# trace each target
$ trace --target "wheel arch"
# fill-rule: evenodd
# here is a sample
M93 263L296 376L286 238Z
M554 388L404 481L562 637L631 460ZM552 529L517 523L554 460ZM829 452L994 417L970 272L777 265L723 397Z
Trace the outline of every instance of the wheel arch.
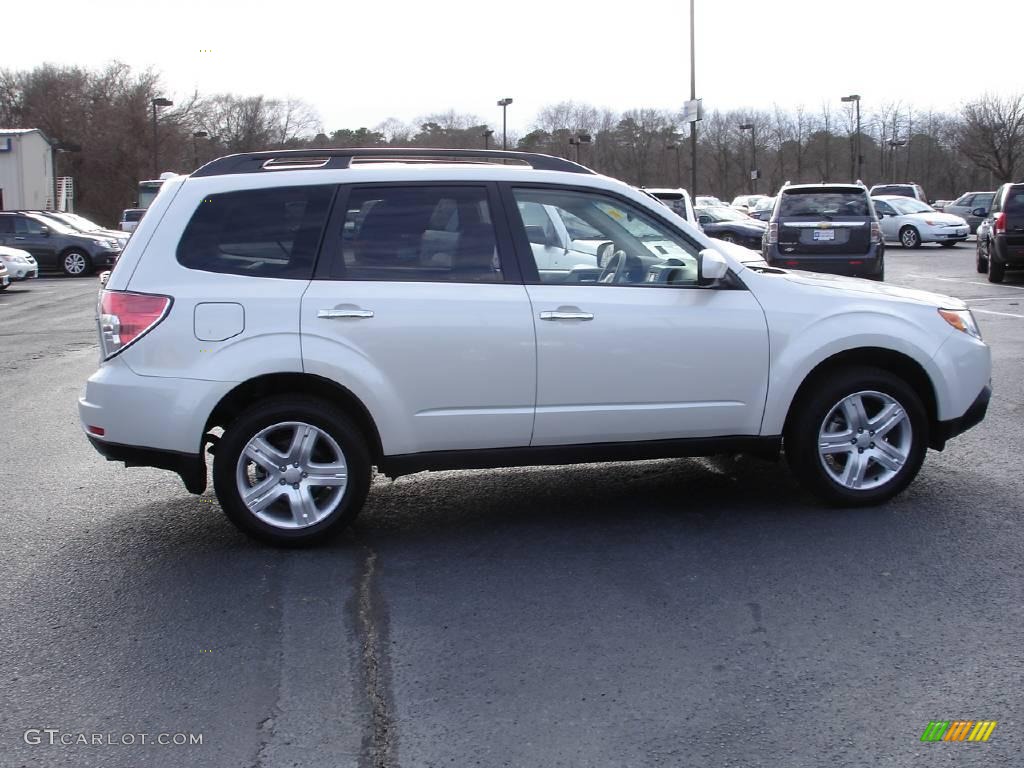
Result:
M857 347L836 353L821 361L807 373L788 404L782 433L788 429L795 410L818 381L843 368L858 366L880 368L900 377L910 385L921 399L926 411L930 434L934 434L938 419L938 406L937 395L932 381L924 367L910 355L891 349L878 347Z
M203 431L204 436L217 427L225 428L246 408L256 401L275 395L288 394L303 394L319 397L342 409L365 435L372 460L377 463L383 455L381 438L374 420L363 402L347 388L326 378L309 373L283 372L257 376L240 384L224 395L211 412Z

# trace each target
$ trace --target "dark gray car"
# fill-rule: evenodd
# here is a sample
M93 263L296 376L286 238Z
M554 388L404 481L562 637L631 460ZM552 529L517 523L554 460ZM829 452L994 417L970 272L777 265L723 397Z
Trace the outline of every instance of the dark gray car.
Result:
M995 192L969 192L962 195L955 201L945 206L944 212L960 216L966 220L972 234L976 233L978 226L985 217L973 214L976 209L983 209L987 212L991 207Z
M112 266L121 252L121 246L117 239L104 235L79 232L54 219L30 213L10 212L0 212L0 244L28 251L35 257L40 269L58 269L70 276L80 276L91 274L96 268Z

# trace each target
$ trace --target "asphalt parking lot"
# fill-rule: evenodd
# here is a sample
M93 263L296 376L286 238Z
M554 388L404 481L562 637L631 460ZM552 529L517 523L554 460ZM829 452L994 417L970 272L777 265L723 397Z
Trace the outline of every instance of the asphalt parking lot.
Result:
M212 494L191 497L173 474L107 463L91 449L77 426L76 397L96 364L95 279L44 278L0 293L0 499L0 648L0 766L174 766L616 766L1015 766L1024 750L1024 534L1021 529L1024 378L1024 274L996 287L975 272L973 245L887 250L887 281L969 299L994 356L994 396L986 422L929 456L916 483L882 508L837 511L820 507L796 486L783 463L711 459L424 474L376 483L356 527L324 548L280 552L251 542L225 521ZM921 743L929 720L998 720L988 743ZM154 745L158 734L201 734L202 745ZM76 744L78 734L103 734L103 744ZM25 740L28 729L42 731L38 745Z

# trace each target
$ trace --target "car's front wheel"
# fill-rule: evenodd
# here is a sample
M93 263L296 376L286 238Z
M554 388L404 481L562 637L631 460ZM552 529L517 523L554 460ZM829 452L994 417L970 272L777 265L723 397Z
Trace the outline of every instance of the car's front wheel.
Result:
M62 270L67 276L77 277L86 275L91 273L93 268L92 262L88 254L83 251L76 249L71 249L63 254L61 261Z
M921 239L920 234L916 228L911 226L906 226L901 230L899 235L901 244L906 248L918 248L921 244Z
M976 269L979 274L985 274L988 270L988 264L987 257L983 255L982 241L979 239L976 244Z
M283 396L266 399L253 405L228 426L215 448L213 474L217 497L228 518L243 531L263 541L286 546L313 544L355 519L364 504L371 480L371 460L364 435L346 415L324 400L302 396Z
M882 502L902 491L914 478L922 465L928 442L928 422L923 404L912 388L902 379L886 370L867 367L851 367L836 371L813 382L793 408L784 437L784 447L790 467L807 488L828 503L847 506L868 505Z

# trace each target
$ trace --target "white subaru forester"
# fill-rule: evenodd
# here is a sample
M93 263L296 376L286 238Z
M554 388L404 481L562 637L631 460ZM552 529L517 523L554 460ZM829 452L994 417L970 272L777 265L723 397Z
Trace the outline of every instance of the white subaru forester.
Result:
M387 148L264 152L218 158L191 175L167 181L123 252L99 300L102 363L87 383L78 407L84 431L107 459L174 470L193 494L207 488L206 447L213 456L213 484L226 515L244 531L274 543L308 543L351 521L365 502L374 466L389 477L425 470L641 459L742 452L785 456L806 487L831 504L875 504L891 497L912 482L927 452L982 420L990 397L990 353L962 300L858 280L771 268L754 252L713 241L643 192L563 159L522 153ZM537 211L556 211L562 237L552 236ZM552 259L551 248L587 257Z

